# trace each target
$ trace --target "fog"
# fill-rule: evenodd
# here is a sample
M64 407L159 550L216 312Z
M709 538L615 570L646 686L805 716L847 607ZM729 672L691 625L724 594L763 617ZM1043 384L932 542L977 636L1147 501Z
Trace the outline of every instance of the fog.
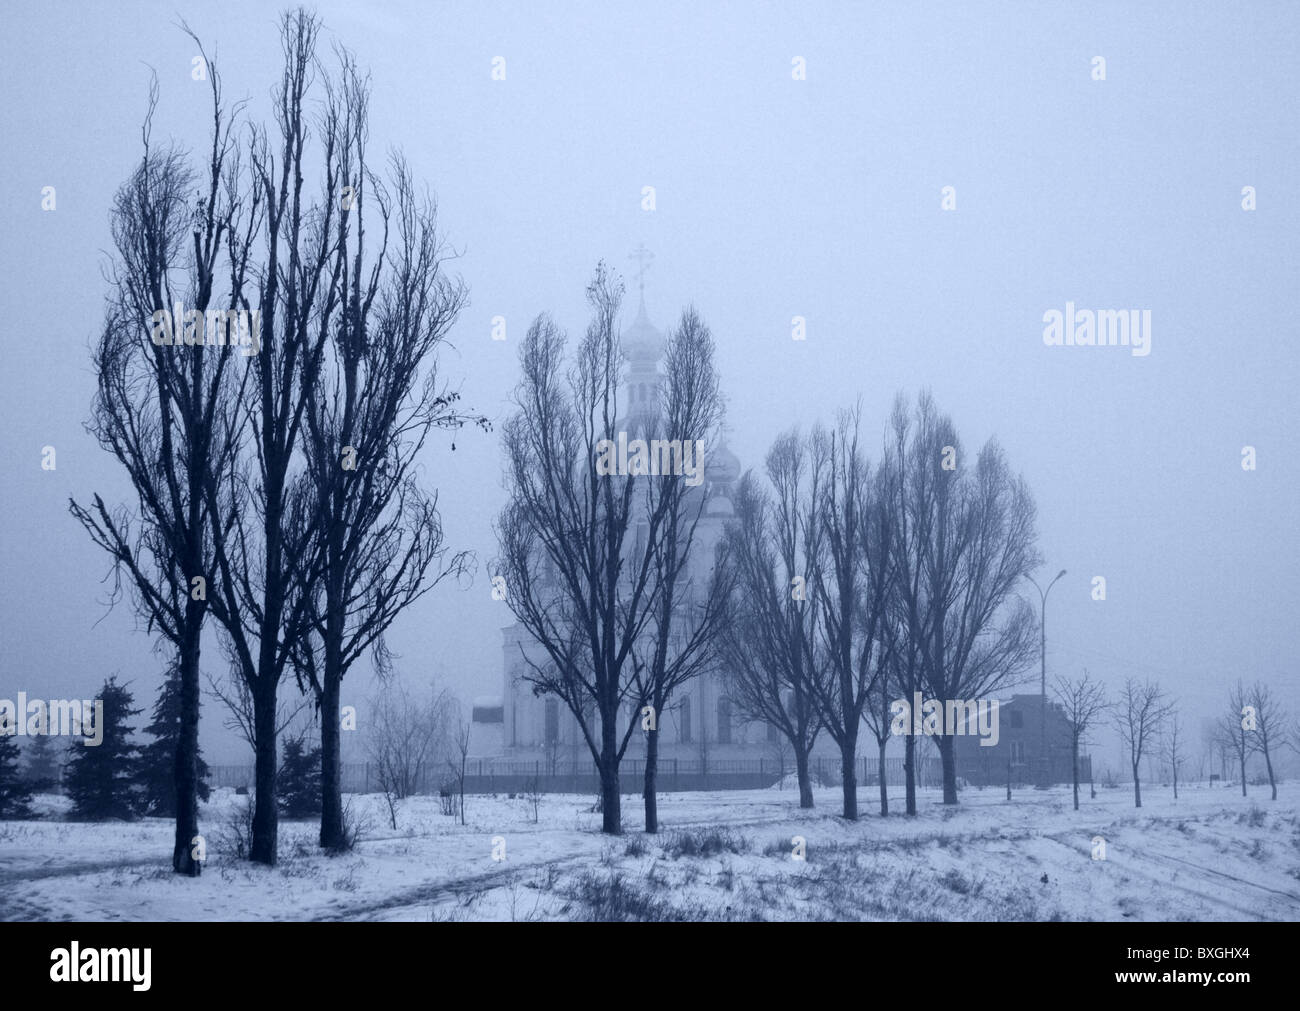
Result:
M627 277L626 323L638 307L632 251L643 243L655 256L643 279L647 315L662 330L694 304L717 339L731 451L754 468L780 430L810 425L861 398L867 432L879 443L896 393L930 389L970 451L995 436L1035 493L1044 575L1069 570L1048 601L1048 677L1087 669L1114 689L1126 676L1156 677L1181 704L1196 742L1200 719L1223 711L1229 681L1267 679L1293 711L1299 682L1292 639L1300 600L1294 522L1300 467L1287 435L1297 423L1298 122L1289 83L1300 30L1297 8L1157 5L1099 16L1047 7L870 8L852 4L571 4L319 4L326 29L372 73L371 158L398 147L432 194L471 298L442 365L470 406L500 423L509 413L520 339L536 314L550 311L576 342L587 323L583 289L601 258ZM4 422L0 696L90 697L114 671L150 706L166 662L125 601L109 611L108 561L68 513L68 497L131 501L122 468L83 430L95 388L88 349L102 318L111 196L137 163L150 66L162 89L154 134L202 150L211 113L207 84L190 78L195 48L176 24L178 10L217 56L229 98L249 98L248 117L266 122L280 60L275 10L259 3L222 4L221 12L170 2L119 7L59 3L8 11L0 43L7 100L0 104L8 193L0 259L7 350L0 385ZM497 551L491 522L504 501L499 430L436 436L424 452L424 483L436 488L450 545L479 556L473 582L441 585L398 619L389 637L400 675L414 686L436 678L463 698L501 694L504 603L492 600L484 563ZM1123 347L1046 346L1044 314L1076 310L1150 310L1149 355ZM220 727L220 707L205 700L201 741L209 763L251 762L246 744ZM345 705L372 692L372 668L363 661L343 684ZM205 643L205 672L224 670L214 633ZM44 446L57 449L57 470L41 469ZM506 318L506 341L490 338L494 316ZM45 186L57 189L56 210L41 210ZM805 319L806 340L792 340L792 318ZM1093 600L1094 576L1106 578L1106 600ZM1245 186L1256 191L1256 210L1242 210ZM1242 468L1245 446L1255 447L1256 470ZM505 80L492 79L493 58L504 58Z

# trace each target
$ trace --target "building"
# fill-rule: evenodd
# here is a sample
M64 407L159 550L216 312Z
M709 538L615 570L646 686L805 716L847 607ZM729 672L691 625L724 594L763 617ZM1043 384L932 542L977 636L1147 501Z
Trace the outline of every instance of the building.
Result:
M502 629L502 696L476 700L474 708L473 754L484 759L497 758L501 768L534 765L549 773L590 766L590 755L577 721L563 702L552 696L536 696L522 675L528 669L524 657L540 658L540 650L522 626L516 622ZM702 675L675 693L667 712L658 715L660 768L666 772L713 773L721 775L743 763L746 770L766 762L774 772L780 766L775 728L744 723L737 715L726 696L720 675ZM735 512L732 503L742 464L725 444L706 448L703 482L688 493L697 504L703 498L703 511L692 550L688 579L692 594L706 592L715 546ZM628 429L635 428L637 413L657 402L665 347L664 334L649 320L642 287L636 317L621 337L628 364L625 382L629 404ZM635 731L624 759L625 772L634 772L645 755L646 735ZM620 718L621 728L634 718L634 702Z
M1060 704L1050 701L1044 707L1042 694L1015 694L1010 700L1000 702L998 709L998 739L996 745L984 746L972 729L955 737L957 776L975 785L1019 784L1067 783L1072 781L1070 725ZM1088 782L1091 774L1089 756L1080 753L1080 782ZM1042 760L1045 736L1047 761ZM1042 733L1045 719L1047 734Z

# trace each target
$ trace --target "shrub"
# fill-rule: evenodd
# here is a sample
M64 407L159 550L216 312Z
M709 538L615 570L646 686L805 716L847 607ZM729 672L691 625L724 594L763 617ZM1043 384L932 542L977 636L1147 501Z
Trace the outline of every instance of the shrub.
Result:
M693 831L681 830L670 833L664 841L664 852L675 859L683 856L692 857L709 857L725 852L740 854L748 851L748 841L723 827L713 827Z

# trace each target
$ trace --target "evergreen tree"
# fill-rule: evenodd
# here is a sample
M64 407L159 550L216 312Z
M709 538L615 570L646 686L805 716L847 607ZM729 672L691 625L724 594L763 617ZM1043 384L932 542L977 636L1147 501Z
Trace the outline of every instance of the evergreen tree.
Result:
M61 778L61 763L52 739L49 735L39 735L31 738L26 750L24 774L25 781L34 793L57 791Z
M130 740L133 732L128 720L143 711L132 707L135 700L126 687L117 684L115 675L106 681L99 696L103 704L103 741L97 746L88 746L78 741L70 745L70 756L65 777L66 792L73 800L72 817L89 820L134 817L139 807L136 780L140 749Z
M140 789L143 814L174 818L176 811L176 788L175 765L180 732L181 710L180 668L173 666L168 672L152 712L152 721L143 731L155 739L142 748L137 780ZM197 759L197 796L203 803L209 800L208 767L202 759L200 749Z
M32 813L28 804L33 790L19 774L18 761L19 752L16 737L9 734L0 735L0 820L31 818Z
M286 739L283 749L283 758L278 778L277 791L281 814L287 818L305 818L320 815L322 808L321 763L321 750L318 746L307 753L304 749L304 741L299 739Z

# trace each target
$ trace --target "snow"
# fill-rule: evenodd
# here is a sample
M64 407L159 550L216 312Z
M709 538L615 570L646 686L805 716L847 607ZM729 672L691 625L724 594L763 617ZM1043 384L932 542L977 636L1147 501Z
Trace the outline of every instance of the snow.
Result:
M0 918L49 920L543 920L595 918L961 920L1294 920L1300 918L1300 784L1285 783L1274 803L1259 786L1245 799L1230 787L1182 786L1177 802L1168 787L1144 786L1142 810L1134 809L1131 788L1101 789L1074 813L1068 788L1017 791L1009 803L1001 790L964 788L957 808L944 808L936 791L920 791L918 817L902 818L902 791L891 792L891 817L880 819L875 789L860 789L858 823L839 818L840 793L833 788L815 790L816 809L801 812L793 789L662 794L659 799L660 834L644 835L640 795L623 795L624 836L604 836L590 796L546 795L534 824L531 805L524 798L469 796L465 827L440 812L438 797L414 797L400 803L395 832L379 795L348 798L366 826L354 852L333 858L319 852L313 821L281 822L279 866L269 869L237 858L230 820L246 799L220 789L200 811L208 862L200 879L178 878L170 868L172 825L165 819L96 824L64 821L65 799L39 797L40 820L0 823ZM806 839L806 861L792 858L794 836ZM1092 859L1094 836L1105 838L1106 860Z

